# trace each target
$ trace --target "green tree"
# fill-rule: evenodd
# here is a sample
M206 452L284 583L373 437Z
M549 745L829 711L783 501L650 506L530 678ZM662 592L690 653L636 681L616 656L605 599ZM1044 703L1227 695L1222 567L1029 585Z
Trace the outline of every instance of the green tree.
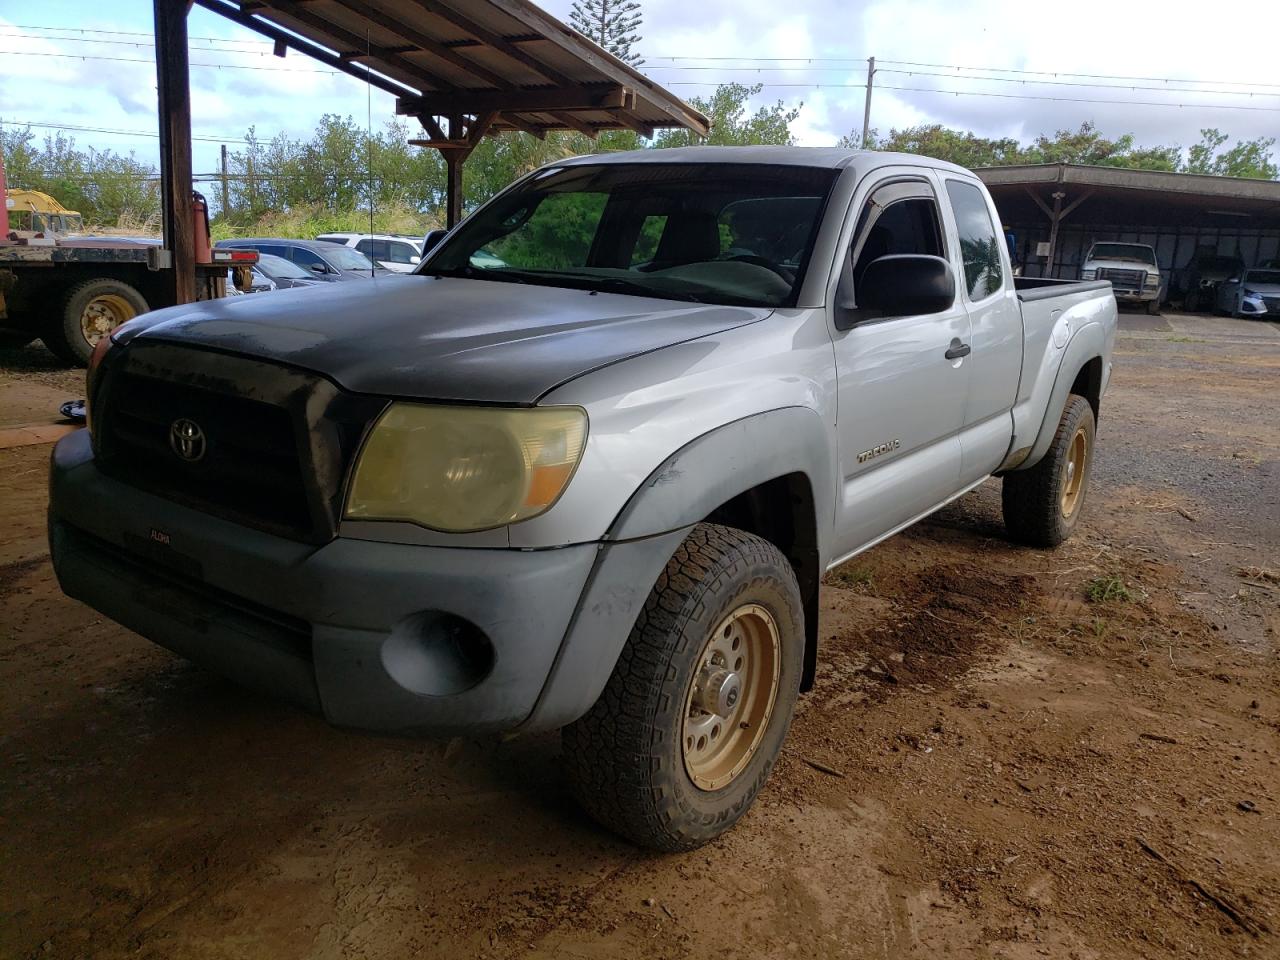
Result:
M1078 130L1059 130L1051 137L1041 134L1021 155L1020 163L1065 163L1173 171L1179 168L1181 150L1175 146L1161 146L1135 149L1133 135L1125 134L1112 141L1102 135L1091 122L1083 122Z
M709 117L711 124L710 135L704 139L686 130L670 130L657 133L654 146L669 147L705 144L712 145L751 145L764 144L789 145L795 142L789 125L798 117L803 103L790 109L780 100L771 105L762 106L752 113L747 102L762 91L763 84L749 86L737 83L727 83L719 86L709 98L692 97L690 104Z
M1254 140L1240 141L1226 151L1222 151L1230 137L1214 128L1201 129L1201 142L1189 148L1187 160L1182 169L1190 173L1274 180L1280 177L1280 168L1273 159L1272 150L1276 143L1276 138L1258 138Z
M641 4L637 0L574 0L570 14L570 21L573 27L598 45L624 62L637 66L644 62L632 48L642 39L637 32L642 22Z
M954 163L967 168L1000 165L1018 162L1021 147L1013 138L993 139L983 138L971 132L949 129L940 124L927 124L900 130L892 129L887 137L881 138L873 132L872 142L875 149L921 155ZM858 148L862 138L854 133L840 140L841 147Z

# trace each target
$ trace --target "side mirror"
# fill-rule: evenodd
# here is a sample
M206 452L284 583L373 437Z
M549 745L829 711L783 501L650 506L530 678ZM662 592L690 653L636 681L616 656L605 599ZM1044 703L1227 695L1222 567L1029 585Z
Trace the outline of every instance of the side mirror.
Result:
M428 232L424 237L421 259L425 258L428 253L446 236L448 231L443 229L436 229Z
M327 267L321 263L314 263L310 265L310 270L316 274L323 275L328 272Z
M842 291L838 298L836 324L838 329L848 329L863 320L890 317L924 315L942 312L955 304L956 284L951 264L943 258L926 255L890 255L876 259L866 267L856 289L856 302L849 294L854 291Z

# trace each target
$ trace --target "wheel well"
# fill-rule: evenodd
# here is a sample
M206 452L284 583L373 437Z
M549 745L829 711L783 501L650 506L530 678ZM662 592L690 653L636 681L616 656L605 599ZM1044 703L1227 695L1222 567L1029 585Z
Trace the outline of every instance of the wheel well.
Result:
M719 506L706 517L704 521L741 529L770 541L787 557L796 575L803 601L806 641L801 690L812 688L816 667L818 639L819 588L821 580L814 495L808 477L801 473L793 473L767 481L737 495Z
M1070 393L1085 397L1090 404L1096 421L1100 414L1100 406L1102 379L1102 357L1095 357L1086 363L1078 373L1070 389Z

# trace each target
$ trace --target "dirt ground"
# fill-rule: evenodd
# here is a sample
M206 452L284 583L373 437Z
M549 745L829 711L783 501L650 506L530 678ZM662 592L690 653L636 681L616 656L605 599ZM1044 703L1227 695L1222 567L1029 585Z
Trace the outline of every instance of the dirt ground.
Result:
M31 442L0 451L0 956L113 958L702 957L983 958L1280 957L1280 326L1224 320L1125 316L1112 389L1103 404L1093 488L1078 536L1053 553L1014 548L1002 539L995 482L832 574L824 593L822 667L817 688L805 698L778 768L753 811L723 839L691 855L655 856L630 849L583 818L561 787L557 737L437 743L358 736L244 691L157 648L59 595L43 539L47 443ZM0 407L24 384L75 394L77 382L31 350L0 356Z

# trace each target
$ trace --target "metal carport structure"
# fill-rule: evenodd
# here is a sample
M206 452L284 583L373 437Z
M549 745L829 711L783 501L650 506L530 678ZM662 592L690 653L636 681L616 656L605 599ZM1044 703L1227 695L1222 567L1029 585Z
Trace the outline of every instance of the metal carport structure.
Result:
M681 127L704 136L710 127L707 118L670 92L526 0L154 0L165 246L173 251L178 303L194 299L194 234L186 208L191 186L191 116L188 68L187 15L192 3L273 40L278 57L291 49L397 96L397 113L417 117L427 136L412 143L440 150L448 167L446 214L449 227L461 218L461 166L486 134L520 130L542 139L552 130L570 130L592 137L605 130L628 129L650 137L657 128Z

